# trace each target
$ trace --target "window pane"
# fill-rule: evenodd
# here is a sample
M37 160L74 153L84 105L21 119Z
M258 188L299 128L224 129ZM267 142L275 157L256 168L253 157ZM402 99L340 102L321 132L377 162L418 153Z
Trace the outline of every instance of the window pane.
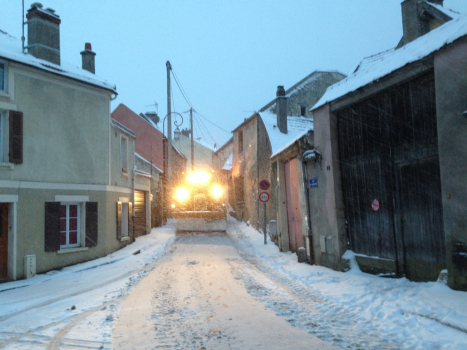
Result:
M66 218L66 205L60 205L59 212L60 218Z
M77 230L77 219L75 218L70 218L69 221L69 228L70 232L72 229L73 231Z
M77 217L77 205L70 205L69 208L69 217Z
M66 230L66 218L61 218L60 221L60 231L61 231L65 232Z
M5 91L5 67L3 63L0 63L0 91Z
M66 245L66 232L64 232L62 233L61 231L60 236L60 245Z
M77 239L78 235L77 237L77 231L70 231L69 236L69 244L76 244L78 243Z

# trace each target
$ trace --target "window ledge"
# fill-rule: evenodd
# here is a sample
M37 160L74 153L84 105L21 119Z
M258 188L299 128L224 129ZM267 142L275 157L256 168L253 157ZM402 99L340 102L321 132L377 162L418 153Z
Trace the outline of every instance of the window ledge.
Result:
M130 237L123 237L119 240L122 242L125 241L129 241L130 239Z
M11 98L11 97L9 93L5 91L0 91L0 96L5 97Z
M13 170L14 168L14 164L12 163L4 162L0 162L0 169L8 169Z
M121 176L121 177L128 178L129 176L129 174L127 173L123 173L122 171Z
M79 252L85 251L89 249L88 247L77 247L75 248L61 249L57 251L57 254L63 254Z

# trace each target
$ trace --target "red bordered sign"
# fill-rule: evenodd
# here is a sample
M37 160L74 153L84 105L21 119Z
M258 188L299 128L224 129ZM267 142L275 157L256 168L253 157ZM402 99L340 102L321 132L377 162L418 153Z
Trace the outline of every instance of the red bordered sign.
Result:
M261 180L259 184L260 189L264 191L268 190L270 187L270 182L268 180L264 179L265 180Z
M259 195L259 200L264 203L268 202L269 200L269 194L266 192L261 192Z
M379 202L376 198L372 203L372 205L371 205L373 210L376 211L378 211L380 206Z

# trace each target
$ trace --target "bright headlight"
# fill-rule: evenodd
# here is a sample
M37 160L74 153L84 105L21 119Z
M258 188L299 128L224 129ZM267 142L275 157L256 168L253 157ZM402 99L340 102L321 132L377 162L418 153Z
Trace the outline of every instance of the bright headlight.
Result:
M215 185L212 189L212 195L216 198L218 198L222 196L223 191L221 187L217 185Z
M189 194L188 190L185 189L185 188L180 188L176 190L176 192L175 196L178 201L181 202L185 201L188 198Z

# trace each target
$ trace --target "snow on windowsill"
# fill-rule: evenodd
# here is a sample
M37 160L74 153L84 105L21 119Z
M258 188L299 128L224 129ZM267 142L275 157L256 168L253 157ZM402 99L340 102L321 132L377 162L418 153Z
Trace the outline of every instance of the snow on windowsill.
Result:
M79 252L85 251L89 249L88 247L76 247L78 248L74 248L62 249L57 251L57 254L65 254Z
M130 237L122 237L120 240L122 242L131 240L130 239Z

